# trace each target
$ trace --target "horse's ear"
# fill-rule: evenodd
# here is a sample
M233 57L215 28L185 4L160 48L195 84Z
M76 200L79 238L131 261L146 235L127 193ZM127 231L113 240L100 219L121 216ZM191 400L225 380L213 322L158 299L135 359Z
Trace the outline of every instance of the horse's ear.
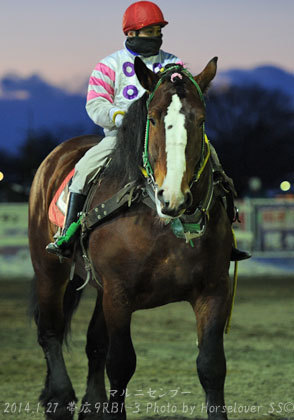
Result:
M209 61L209 62L201 73L194 77L194 79L198 84L203 92L207 89L211 81L212 81L216 74L217 68L217 63L218 57L214 57L213 59Z
M144 63L139 57L135 57L134 66L135 72L138 79L142 87L149 92L153 91L159 78L154 72L148 69Z

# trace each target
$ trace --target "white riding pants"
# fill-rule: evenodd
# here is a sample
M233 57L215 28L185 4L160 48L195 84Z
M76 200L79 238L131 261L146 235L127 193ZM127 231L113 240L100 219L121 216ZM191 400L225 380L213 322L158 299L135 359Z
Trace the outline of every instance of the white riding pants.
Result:
M105 165L110 154L115 147L116 143L116 133L112 132L111 135L107 135L96 145L90 148L85 154L77 163L75 166L75 172L73 177L72 182L69 188L70 192L78 193L82 194L87 195L89 189L90 181L92 181L99 169Z

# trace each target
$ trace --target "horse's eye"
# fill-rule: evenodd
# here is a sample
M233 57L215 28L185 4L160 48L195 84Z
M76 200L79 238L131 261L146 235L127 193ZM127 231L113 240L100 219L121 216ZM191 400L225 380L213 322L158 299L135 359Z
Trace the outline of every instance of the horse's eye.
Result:
M149 117L149 120L154 127L156 123L155 124L155 119L151 117Z

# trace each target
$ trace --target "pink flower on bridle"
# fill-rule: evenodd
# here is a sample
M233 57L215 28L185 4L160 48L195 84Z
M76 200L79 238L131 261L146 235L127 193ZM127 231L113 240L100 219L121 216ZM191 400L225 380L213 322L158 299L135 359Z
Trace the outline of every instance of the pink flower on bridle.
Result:
M175 78L179 77L177 78L181 79L184 77L179 73L176 72L172 74L170 79L173 84L175 82Z

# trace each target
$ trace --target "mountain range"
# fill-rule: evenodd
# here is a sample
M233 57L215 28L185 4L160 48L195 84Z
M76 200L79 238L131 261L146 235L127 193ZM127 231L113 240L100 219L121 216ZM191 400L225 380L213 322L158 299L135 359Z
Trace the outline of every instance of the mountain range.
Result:
M53 85L44 80L40 75L35 74L25 78L15 74L7 74L0 79L0 149L12 153L16 153L28 134L49 130L59 140L87 133L93 133L98 128L89 118L85 110L85 104L87 85L86 78L84 88L78 93L72 93L62 88ZM250 70L238 69L232 69L218 73L213 84L214 88L226 87L234 85L241 86L257 85L269 90L279 90L290 96L292 102L294 105L294 74L274 66L260 66Z
M293 104L294 94L294 73L290 73L278 67L267 65L269 66L260 66L253 69L246 70L244 69L232 69L218 73L214 83L215 86L229 85L229 86L233 85L242 86L257 85L265 89L281 91L291 97Z

